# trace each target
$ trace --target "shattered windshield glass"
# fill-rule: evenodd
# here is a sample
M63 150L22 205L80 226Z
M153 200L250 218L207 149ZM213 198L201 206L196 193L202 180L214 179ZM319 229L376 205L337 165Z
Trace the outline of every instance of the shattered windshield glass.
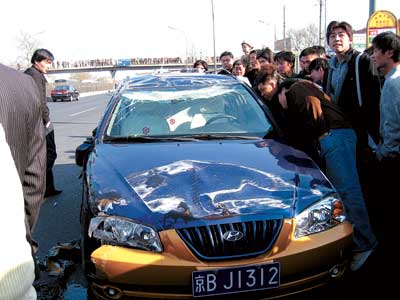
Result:
M186 136L202 134L230 134L263 137L272 127L265 114L252 95L241 85L206 85L170 86L144 86L140 88L126 89L122 94L119 102L114 110L105 134L111 138L136 137L151 136L164 137L181 135Z

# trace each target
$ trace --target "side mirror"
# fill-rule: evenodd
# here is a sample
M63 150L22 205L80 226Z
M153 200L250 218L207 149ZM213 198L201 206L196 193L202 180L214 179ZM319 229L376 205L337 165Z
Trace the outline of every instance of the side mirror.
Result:
M92 150L94 145L94 138L92 137L88 137L85 142L78 146L75 151L75 162L77 166L83 167L89 154Z

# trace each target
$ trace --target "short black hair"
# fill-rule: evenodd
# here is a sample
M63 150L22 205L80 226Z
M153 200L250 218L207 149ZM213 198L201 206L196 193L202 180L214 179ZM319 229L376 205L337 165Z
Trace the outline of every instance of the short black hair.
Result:
M315 70L317 71L322 68L325 71L329 69L329 65L327 59L321 58L317 58L313 60L312 60L308 68L309 72L313 71L311 70Z
M31 63L34 64L37 62L41 62L41 61L49 59L49 60L54 61L54 57L52 53L49 50L41 48L42 49L37 49L33 54L31 59Z
M257 59L261 58L261 57L265 59L271 63L273 62L273 53L271 49L267 47L263 49L257 54Z
M241 65L246 66L246 65L243 60L244 59L238 58L240 59L236 59L233 63L233 67L235 67L237 65Z
M388 50L392 50L393 54L392 58L394 62L398 62L400 59L400 36L388 31L389 32L383 32L374 37L373 41L372 39L372 44L374 48L376 48L380 50L384 53L388 51Z
M311 47L316 50L316 52L320 58L321 57L326 56L326 51L325 47L324 47L320 45L315 45Z
M234 56L232 53L233 52L227 51L225 51L221 53L220 58L220 59L224 56L228 56L232 58L233 60Z
M280 51L274 55L274 61L276 62L285 61L291 64L292 66L292 70L295 66L295 55L290 51Z
M315 46L311 46L306 48L301 51L299 56L300 58L305 56L312 55L319 55L319 51Z
M352 41L353 39L353 30L352 26L348 23L343 21L342 22L336 21L331 21L328 26L326 32L326 37L327 41L329 41L329 37L333 30L339 28L343 29L350 38Z
M267 81L271 80L275 80L278 84L283 80L283 77L278 73L277 68L275 64L269 64L266 68L260 71L257 75L255 79L254 84L253 86L257 88L260 83L264 83L263 84Z

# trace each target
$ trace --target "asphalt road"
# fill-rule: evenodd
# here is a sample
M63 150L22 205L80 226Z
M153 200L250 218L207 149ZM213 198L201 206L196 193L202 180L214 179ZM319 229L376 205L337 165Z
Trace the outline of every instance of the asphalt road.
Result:
M79 101L69 102L49 102L50 116L55 128L55 137L58 157L53 168L56 188L60 189L64 192L58 196L46 199L41 208L38 222L34 231L34 239L38 241L40 246L37 254L42 260L50 248L54 246L59 242L68 242L79 239L79 212L81 196L81 185L79 177L82 168L75 165L75 149L79 145L89 136L98 123L107 103L111 96L107 94L94 96L82 97Z
M54 125L58 157L55 164L54 171L56 188L64 190L62 194L52 198L46 199L41 209L39 220L34 232L34 238L39 242L40 248L37 254L40 260L44 259L50 248L60 243L66 243L79 239L79 212L81 197L81 185L79 177L81 168L75 165L74 156L75 148L83 142L97 125L100 118L111 95L104 94L95 96L84 97L76 102L49 102L48 104ZM300 296L291 297L290 299L326 299L330 300L357 299L364 297L368 299L373 299L375 295L381 295L375 299L391 299L384 296L390 286L384 283L390 278L386 274L386 269L392 264L397 264L388 258L379 246L366 264L357 272L347 274L342 280L320 290L307 293ZM73 284L86 285L79 267L70 278L69 282ZM82 293L75 297L71 292L69 296L65 294L62 299L77 300L85 300ZM243 299L247 299L245 294Z
M39 242L39 249L36 255L40 262L44 262L46 256L50 254L49 250L60 243L70 243L74 241L79 241L80 233L79 217L81 197L81 181L79 177L82 168L75 165L75 150L91 133L98 123L111 96L107 94L93 96L81 97L79 101L69 102L48 102L50 116L55 128L55 137L58 156L53 169L56 188L63 191L60 195L46 199L42 206L37 224L33 234L34 239ZM60 276L54 278L41 276L40 288L36 285L38 292L38 299L43 300L53 299L76 300L86 300L86 283L79 264L74 266L73 271L62 277Z

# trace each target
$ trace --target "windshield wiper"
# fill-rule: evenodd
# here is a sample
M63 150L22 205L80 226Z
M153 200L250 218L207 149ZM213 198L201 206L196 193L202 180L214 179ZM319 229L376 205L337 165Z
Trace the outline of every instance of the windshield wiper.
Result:
M221 139L230 140L260 140L262 137L254 136L241 135L223 134L193 134L191 135L167 136L114 136L116 137L109 136L105 136L103 140L104 143L117 142L124 143L128 143L132 142L137 143L165 142L172 142L170 141L181 142L193 141L204 140L217 140Z
M112 142L123 142L128 143L132 142L141 143L162 142L173 141L193 141L197 140L195 138L176 136L117 136L113 137L111 136L108 136L104 137L103 142L107 143Z
M243 139L246 140L260 140L261 138L257 136L236 135L227 134L195 134L190 136L194 139L205 140L211 139L210 140L220 139L239 140Z

